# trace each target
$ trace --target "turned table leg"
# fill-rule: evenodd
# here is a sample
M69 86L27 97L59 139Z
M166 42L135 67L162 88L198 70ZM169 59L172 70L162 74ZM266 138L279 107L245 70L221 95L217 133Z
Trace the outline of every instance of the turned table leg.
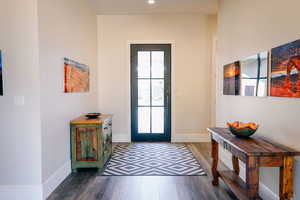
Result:
M212 170L213 179L212 183L213 185L217 185L219 184L218 175L219 177L217 169L219 156L218 154L219 154L218 146L219 147L218 143L213 139L212 140L212 157L213 161L212 162L212 166L211 170Z
M280 167L280 200L284 200L293 198L293 176L294 158L292 157L284 157L283 160L283 165L284 166Z
M246 163L246 184L247 186L249 199L253 200L258 199L259 199L259 171L258 158L256 157L248 157Z
M232 156L232 162L233 168L236 174L239 175L240 170L239 167L239 161L237 157L233 155Z

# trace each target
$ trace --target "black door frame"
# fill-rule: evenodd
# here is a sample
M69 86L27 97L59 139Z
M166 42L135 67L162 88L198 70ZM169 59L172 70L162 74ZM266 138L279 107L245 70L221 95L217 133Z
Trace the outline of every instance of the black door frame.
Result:
M171 55L172 44L130 44L131 60L131 118L131 134L133 142L171 142L171 59L172 53ZM164 134L159 134L155 133L151 134L138 134L138 122L137 124L138 116L138 104L137 99L138 101L137 82L137 51L165 51L165 68L166 66L164 81L165 81L164 85L165 89L164 100L165 111L164 120Z

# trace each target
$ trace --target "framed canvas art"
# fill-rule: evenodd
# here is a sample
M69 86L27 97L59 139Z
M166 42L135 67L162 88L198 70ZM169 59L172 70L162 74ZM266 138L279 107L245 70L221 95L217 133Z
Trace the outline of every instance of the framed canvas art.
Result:
M268 90L268 51L265 51L249 57L240 61L241 71L241 81L240 92L241 96L267 96Z
M300 40L298 40L293 42L271 49L271 75L270 96L283 97L289 97L300 98Z
M3 77L2 73L3 69L2 71L3 68L2 61L2 53L0 49L0 96L3 96Z
M238 61L233 63L232 63L224 66L224 70L223 89L223 94L226 95L239 95L240 93L240 62Z
M89 67L86 65L77 62L67 58L64 58L64 91L65 93L69 93L88 92L89 90Z

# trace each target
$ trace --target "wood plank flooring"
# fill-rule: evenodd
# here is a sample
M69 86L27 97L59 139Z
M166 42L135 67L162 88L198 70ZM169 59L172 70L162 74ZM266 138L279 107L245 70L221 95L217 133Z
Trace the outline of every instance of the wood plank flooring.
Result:
M51 195L47 200L232 200L236 200L236 198L229 190L221 180L219 187L215 187L210 184L212 179L210 171L211 162L210 153L210 143L186 143L200 163L206 170L209 176L128 176L124 177L118 176L99 176L98 172L89 170L70 175ZM220 168L226 168L220 161Z

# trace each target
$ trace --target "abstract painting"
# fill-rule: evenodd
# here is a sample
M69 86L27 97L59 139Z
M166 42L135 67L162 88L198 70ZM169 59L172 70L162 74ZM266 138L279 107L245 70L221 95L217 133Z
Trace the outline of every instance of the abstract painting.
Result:
M300 98L300 40L298 40L293 42L271 49L271 81L270 96L285 97L293 97Z
M65 93L84 92L88 92L89 90L89 67L85 65L72 60L67 58L64 58L64 91Z
M2 54L0 49L0 96L3 96L3 83L2 70L3 66L2 68Z
M223 90L223 94L226 95L239 95L240 93L240 62L238 61L233 63L225 65L224 68L224 75Z
M240 61L241 71L241 90L240 92L241 96L267 96L268 88L268 51L265 51L249 57Z

